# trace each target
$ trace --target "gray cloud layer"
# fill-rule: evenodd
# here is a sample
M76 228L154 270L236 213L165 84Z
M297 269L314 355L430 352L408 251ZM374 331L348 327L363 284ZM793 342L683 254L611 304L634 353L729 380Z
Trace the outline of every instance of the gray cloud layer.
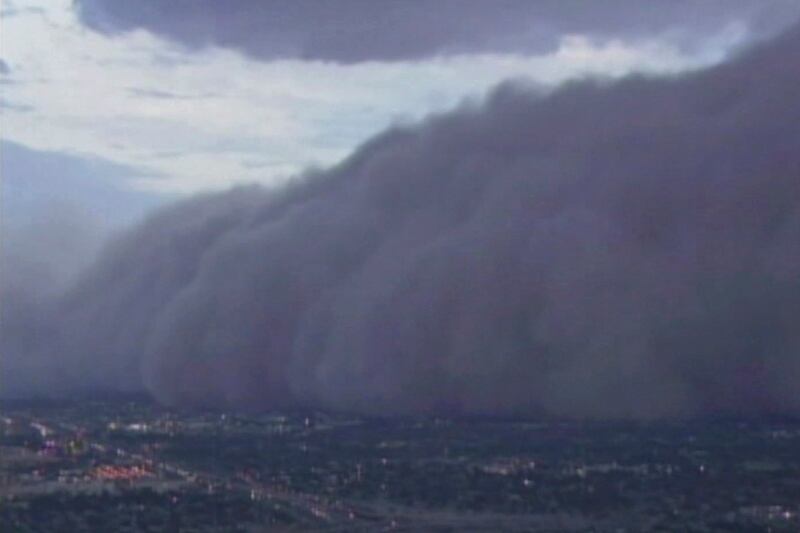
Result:
M800 412L800 129L800 27L774 42L712 70L670 79L630 78L617 83L576 82L543 99L511 84L497 89L485 105L435 117L420 126L390 130L364 145L342 164L274 193L251 187L198 198L162 210L114 244L74 289L54 306L19 321L25 340L6 352L5 390L18 383L47 390L104 387L147 390L166 403L274 407L302 405L377 413L437 412L546 414L601 417L680 416L713 413Z
M334 2L311 0L139 0L135 2L121 2L113 0L77 0L80 16L92 28L109 33L123 32L143 28L192 47L211 45L234 48L259 59L293 58L316 59L348 63L373 60L382 61L418 59L434 55L463 52L540 52L553 48L564 33L581 33L598 37L647 37L670 29L678 33L674 37L687 45L735 21L748 23L757 32L769 32L783 26L800 15L800 4L794 0L669 0L646 2L638 0L605 0L601 2L566 0L406 0L394 2L367 0L338 0Z

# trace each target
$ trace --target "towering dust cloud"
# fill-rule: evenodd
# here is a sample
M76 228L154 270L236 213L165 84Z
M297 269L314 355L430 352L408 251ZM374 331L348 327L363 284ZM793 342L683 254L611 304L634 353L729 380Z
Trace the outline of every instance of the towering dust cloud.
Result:
M249 187L193 199L162 210L118 240L66 295L53 304L4 321L4 389L62 391L105 387L149 391L165 403L267 408L302 406L391 414L431 412L609 417L647 417L800 412L800 85L800 27L772 42L710 70L668 79L629 78L615 83L588 81L568 85L545 98L515 84L499 87L485 104L434 117L419 126L393 129L369 141L338 167L309 175L278 192Z

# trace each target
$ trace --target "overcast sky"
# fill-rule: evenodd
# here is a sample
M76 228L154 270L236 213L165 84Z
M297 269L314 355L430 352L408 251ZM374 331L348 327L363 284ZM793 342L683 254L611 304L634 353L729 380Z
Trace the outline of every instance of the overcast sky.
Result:
M338 2L180 2L79 0L5 0L3 4L0 56L2 137L45 157L62 154L125 168L124 176L102 173L117 186L159 194L190 193L252 182L276 184L309 166L325 166L340 160L362 141L392 123L414 121L430 113L451 108L468 99L479 99L491 86L507 78L527 78L546 87L586 75L619 76L632 71L672 72L717 62L738 45L780 27L798 9L795 1L662 2L656 9L642 9L642 2L613 1L600 10L554 2L437 2L435 11L424 1L396 2L387 10L384 3L353 0ZM22 172L5 162L4 175Z

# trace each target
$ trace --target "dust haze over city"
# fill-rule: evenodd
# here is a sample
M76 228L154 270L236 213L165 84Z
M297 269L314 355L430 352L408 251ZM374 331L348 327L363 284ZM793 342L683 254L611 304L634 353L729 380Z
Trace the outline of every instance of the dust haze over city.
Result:
M391 2L87 0L44 2L15 0L3 3L0 48L2 211L0 262L0 393L7 415L4 449L22 448L39 457L80 437L91 452L119 445L127 462L103 466L93 457L86 479L145 472L177 493L232 478L250 493L251 526L426 529L532 530L678 528L679 519L696 520L686 501L624 518L594 509L631 496L617 485L604 492L585 480L611 468L587 458L624 439L614 465L666 441L666 452L624 475L719 474L713 493L726 503L726 481L770 485L745 505L709 504L721 518L705 527L795 528L800 494L787 480L800 465L787 454L800 431L800 198L800 3L794 0L562 1L411 0ZM446 440L444 465L452 465L451 448L465 447L462 470L439 472L459 493L508 495L492 504L458 499L425 506L390 493L387 469L378 508L359 459L347 483L330 465L367 452L373 438L378 450L403 441L411 471L431 462L423 442ZM277 426L273 456L317 445L324 426L348 442L360 430L359 452L342 444L341 457L325 458L329 502L264 458L262 445L228 471L176 438L175 432L210 442L267 438L259 432ZM537 497L553 506L518 507L516 489L468 485L457 472L518 478L523 487L547 486ZM260 428L252 435L223 415L214 434L196 430L221 413L235 413ZM561 477L574 476L590 504L565 504ZM125 526L195 530L166 499L170 521ZM13 507L2 517L21 531L40 530ZM281 501L287 516L266 513L257 494ZM537 459L553 467L548 484L534 478ZM291 467L306 473L323 469L306 456ZM669 463L669 455L707 458L691 466ZM652 501L666 501L682 489L668 484ZM732 434L744 443L733 451L718 448ZM136 457L167 457L149 471ZM148 427L147 447L130 437ZM580 441L582 464L566 450ZM265 476L280 469L281 489ZM402 459L380 456L381 469ZM511 421L537 421L536 431ZM520 439L532 448L505 449Z

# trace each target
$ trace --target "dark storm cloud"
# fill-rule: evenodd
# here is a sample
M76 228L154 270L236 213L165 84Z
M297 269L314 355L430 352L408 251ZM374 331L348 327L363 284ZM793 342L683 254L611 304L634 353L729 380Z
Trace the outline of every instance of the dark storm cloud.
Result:
M512 85L499 87L484 105L437 116L418 126L391 130L369 141L340 165L277 191L248 188L200 197L160 211L112 245L80 282L45 313L29 309L27 353L12 355L41 377L1 373L11 383L45 383L49 390L99 387L146 388L164 402L270 408L300 405L378 413L438 412L546 414L599 417L681 416L714 413L800 413L800 99L800 28L775 41L712 70L667 79L629 78L613 84L587 81L569 85L544 98Z
M745 22L758 32L770 32L789 23L800 14L800 4L794 0L660 0L648 2L637 0L605 0L601 2L568 0L406 0L394 2L367 0L338 0L334 2L311 0L141 0L134 2L107 0L77 0L78 13L88 26L109 34L142 28L192 47L211 45L234 48L258 59L294 58L315 59L346 63L419 59L435 55L466 52L540 52L553 49L564 33L581 33L598 37L639 38L673 30L673 38L687 45L733 22Z

